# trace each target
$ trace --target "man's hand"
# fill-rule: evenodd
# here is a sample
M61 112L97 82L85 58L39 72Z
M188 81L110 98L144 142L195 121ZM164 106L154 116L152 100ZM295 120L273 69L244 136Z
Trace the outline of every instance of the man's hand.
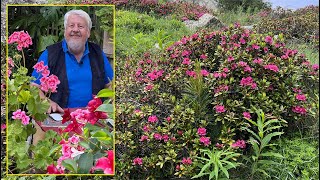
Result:
M50 105L50 106L47 112L49 114L53 112L57 112L64 113L64 110L55 102L49 99Z

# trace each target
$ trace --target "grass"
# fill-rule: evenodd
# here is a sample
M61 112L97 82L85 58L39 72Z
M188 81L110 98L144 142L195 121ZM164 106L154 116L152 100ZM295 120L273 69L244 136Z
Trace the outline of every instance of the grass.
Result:
M217 16L219 20L220 20L226 25L234 24L235 22L239 22L242 26L246 26L253 25L260 21L262 19L256 14L258 13L258 9L253 9L249 7L245 12L242 6L239 6L236 10L228 11L221 11L217 13Z

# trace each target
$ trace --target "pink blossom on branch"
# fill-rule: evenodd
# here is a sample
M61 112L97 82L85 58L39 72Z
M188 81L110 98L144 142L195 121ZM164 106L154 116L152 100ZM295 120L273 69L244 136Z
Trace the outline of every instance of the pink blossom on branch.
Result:
M191 165L192 163L192 161L190 157L186 158L185 157L182 159L182 163L186 165Z
M40 79L40 89L45 92L57 92L57 87L59 83L60 85L60 82L57 76L52 74L53 75L51 75L47 77L45 77L45 76Z
M246 148L246 142L243 140L238 140L230 146L233 148L239 148L243 149Z
M251 116L249 112L243 112L243 117L247 119L251 119Z
M307 112L305 108L301 106L294 106L293 108L292 106L292 111L299 114L305 115Z
M148 122L155 123L159 120L158 119L157 116L153 115L148 117Z
M217 105L216 104L215 109L217 113L222 113L226 111L223 105Z

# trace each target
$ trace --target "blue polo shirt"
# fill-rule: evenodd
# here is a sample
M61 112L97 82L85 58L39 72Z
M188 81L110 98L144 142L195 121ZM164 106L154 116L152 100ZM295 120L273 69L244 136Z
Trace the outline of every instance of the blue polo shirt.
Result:
M90 63L89 54L88 41L86 44L85 50L79 64L75 57L68 49L65 39L62 42L62 47L65 54L65 59L67 75L68 82L69 88L69 96L67 106L69 108L86 107L89 101L93 99L92 92L92 76ZM113 70L106 56L102 50L102 54L104 58L105 80L105 84L108 84L113 78ZM47 49L39 56L38 62L43 61L44 65L48 66L48 51ZM41 73L37 73L35 69L32 74L33 77L38 78L33 82L40 85L40 80L42 76Z

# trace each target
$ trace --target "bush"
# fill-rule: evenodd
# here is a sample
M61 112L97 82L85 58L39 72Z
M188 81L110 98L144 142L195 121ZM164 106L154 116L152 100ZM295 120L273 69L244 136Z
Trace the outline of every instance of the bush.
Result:
M302 8L295 11L286 10L279 8L269 13L269 15L263 18L260 23L255 26L255 29L260 33L265 33L272 32L275 34L280 34L280 33L284 34L287 39L297 39L304 42L311 42L315 48L319 48L319 6L307 6L309 7Z
M217 4L218 2L218 7L224 10L234 10L238 8L240 6L242 6L245 11L250 8L253 9L261 9L270 8L271 6L271 4L262 0L226 0L216 0Z
M285 125L294 126L296 122L302 121L311 116L309 110L313 101L312 93L318 93L318 65L312 66L305 57L294 50L286 48L283 37L270 34L262 35L252 31L240 28L239 23L216 32L199 32L182 39L171 46L162 54L151 55L147 53L137 60L127 59L129 65L118 71L117 88L117 155L118 163L117 169L119 177L138 178L177 177L192 177L200 170L196 167L199 162L195 157L200 156L200 150L206 147L210 149L218 143L219 147L230 147L238 139L248 139L248 133L239 129L247 124L245 119L251 119L255 122L257 118L254 112L254 107L258 108L280 120ZM206 128L207 134L203 137L196 133L198 128ZM185 163L189 157L192 163Z

